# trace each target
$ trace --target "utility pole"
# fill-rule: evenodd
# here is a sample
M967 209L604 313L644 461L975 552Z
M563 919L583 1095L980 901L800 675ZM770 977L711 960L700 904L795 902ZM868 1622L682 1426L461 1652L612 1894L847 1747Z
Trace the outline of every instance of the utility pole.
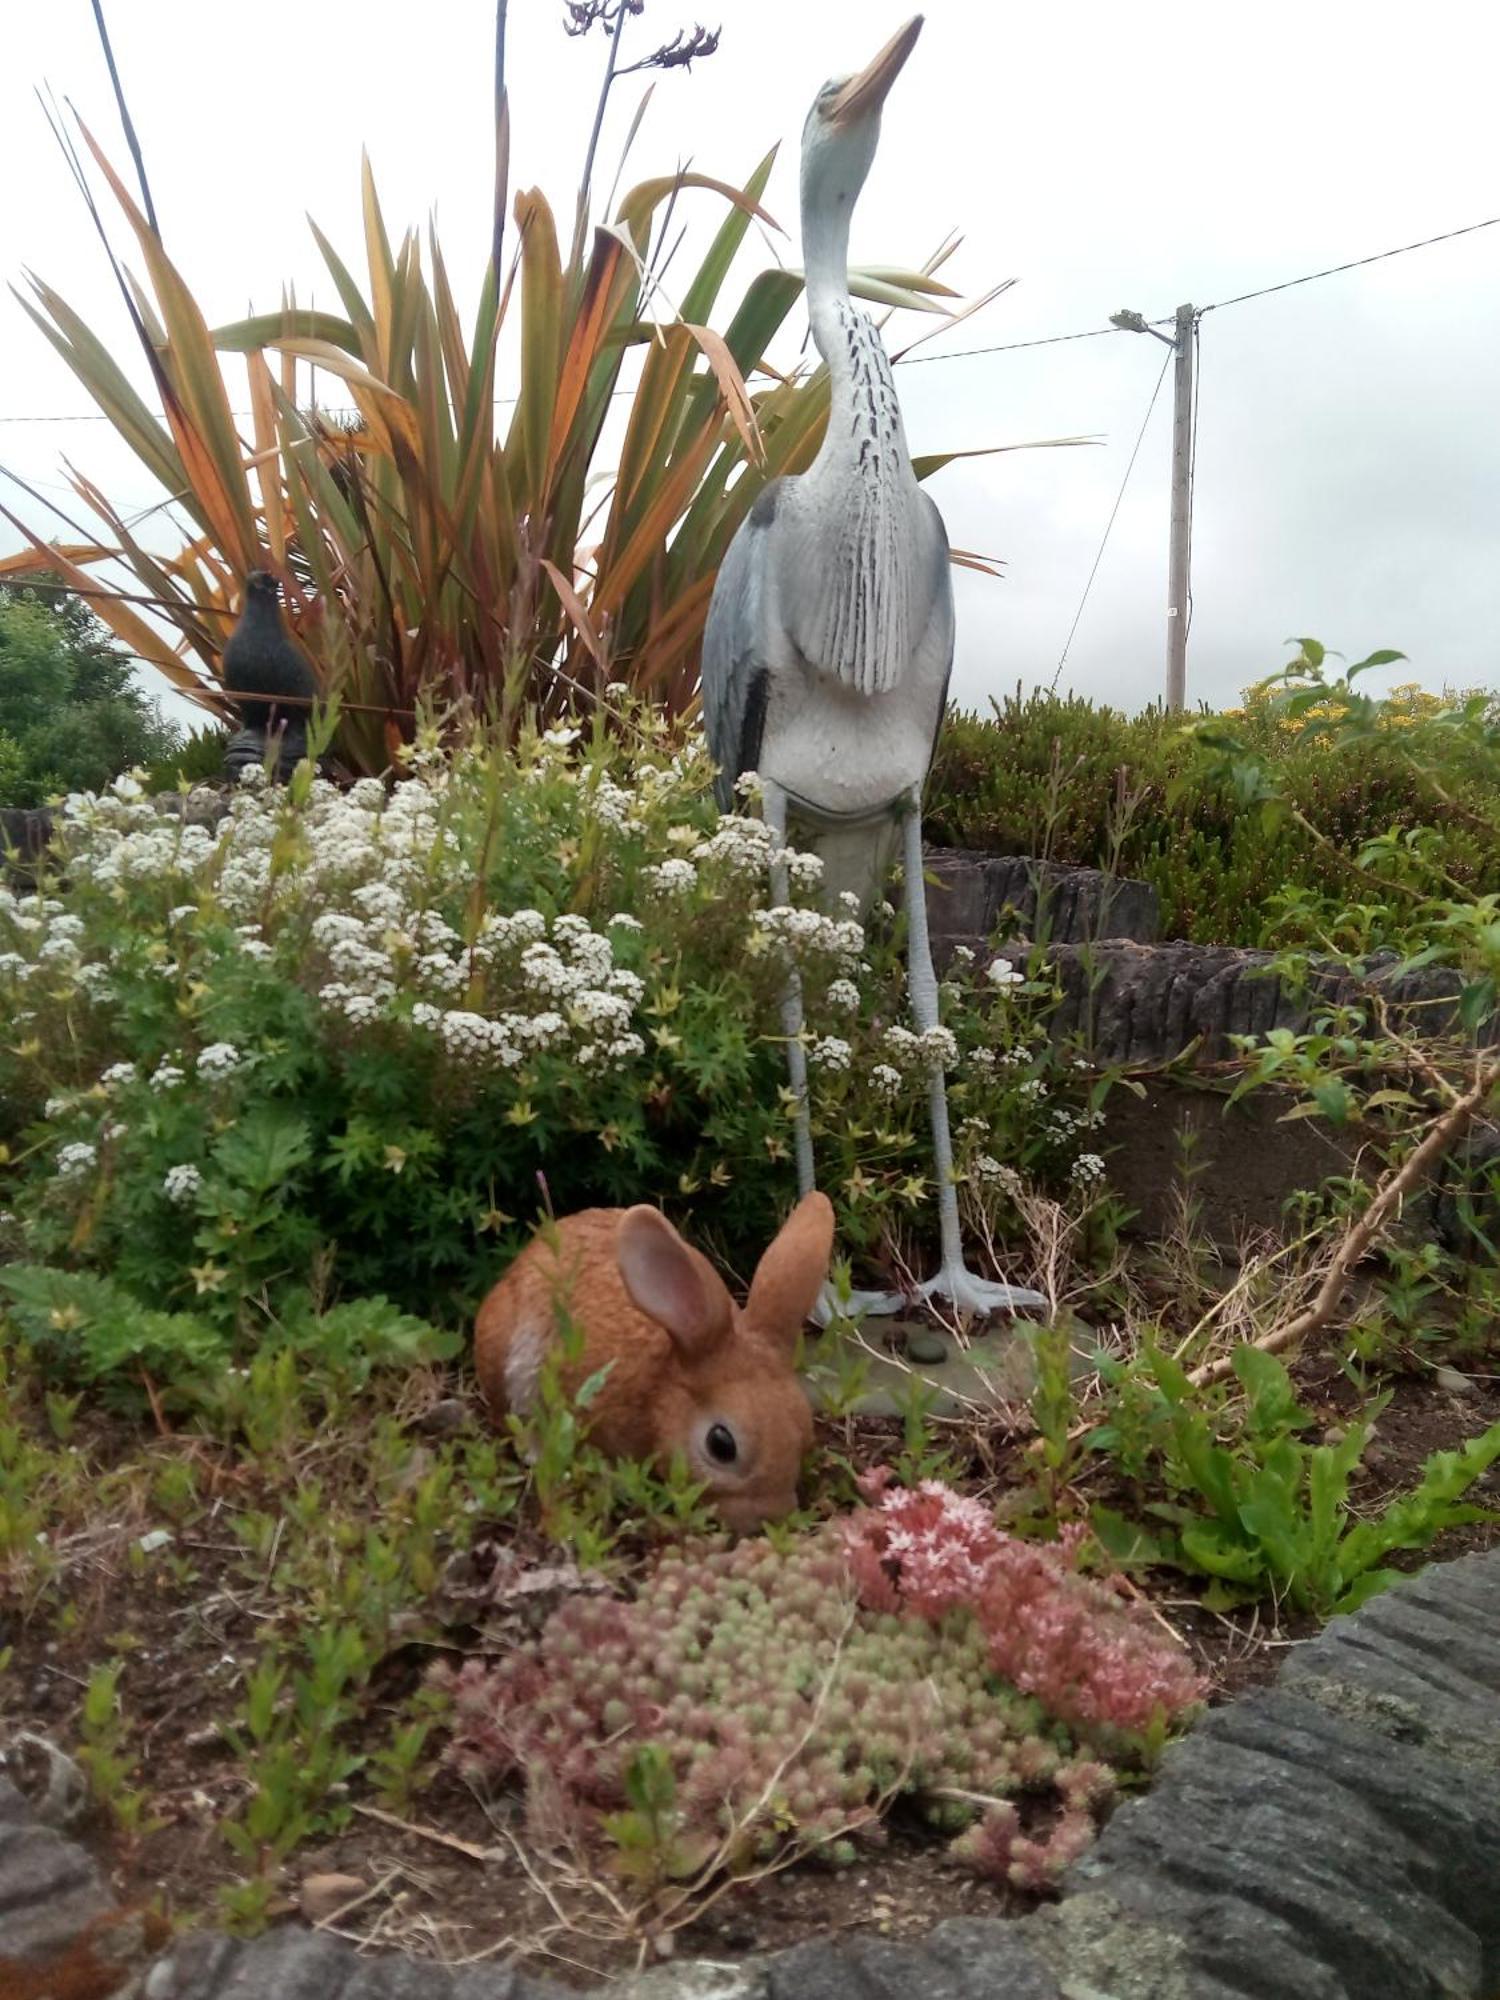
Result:
M1190 577L1193 359L1195 311L1190 303L1178 307L1175 318L1174 409L1168 609L1166 704L1168 712L1180 712L1186 704L1186 652Z
M1173 446L1167 632L1166 709L1179 713L1186 705L1186 661L1187 615L1190 587L1193 350L1197 311L1190 303L1177 308L1172 337L1160 332L1136 311L1122 310L1110 315L1111 323L1122 330L1150 334L1172 348L1175 357Z

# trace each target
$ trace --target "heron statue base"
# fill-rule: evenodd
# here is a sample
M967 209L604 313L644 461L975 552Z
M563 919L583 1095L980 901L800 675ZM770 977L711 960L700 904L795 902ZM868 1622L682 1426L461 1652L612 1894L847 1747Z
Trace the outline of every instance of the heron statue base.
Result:
M936 1274L915 1288L915 1299L944 1301L960 1315L979 1316L1045 1306L1043 1294L982 1278L968 1268L963 1252L945 1084L941 1067L933 1069L929 1087L929 1106L938 1207L940 1260ZM940 1025L938 983L932 962L926 903L920 786L893 801L887 812L901 830L908 929L908 989L913 1019L920 1034ZM814 1190L815 1174L808 1101L804 1017L800 977L793 968L783 995L782 1010L790 1084L795 1101L795 1151L799 1196ZM837 1313L888 1315L910 1306L913 1297L899 1292L857 1292L841 1302L827 1287L815 1317L824 1325ZM787 792L773 781L762 779L762 810L779 852L786 849L790 800ZM789 902L788 868L780 861L772 868L771 893L776 904Z

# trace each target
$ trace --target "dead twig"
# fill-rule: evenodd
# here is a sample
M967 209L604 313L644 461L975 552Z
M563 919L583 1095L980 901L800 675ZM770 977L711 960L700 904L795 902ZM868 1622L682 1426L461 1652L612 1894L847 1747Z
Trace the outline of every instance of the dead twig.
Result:
M1324 1326L1334 1315L1350 1271L1360 1262L1421 1179L1456 1143L1500 1081L1500 1058L1479 1062L1472 1087L1430 1122L1420 1142L1379 1187L1365 1211L1350 1224L1333 1255L1311 1305L1250 1344L1261 1351L1275 1353L1295 1345ZM1232 1356L1225 1356L1194 1369L1188 1379L1195 1388L1207 1387L1232 1373Z
M506 1858L500 1849L482 1847L434 1828L405 1820L381 1808L362 1803L352 1805L353 1812L398 1831L438 1844L480 1863L494 1863Z

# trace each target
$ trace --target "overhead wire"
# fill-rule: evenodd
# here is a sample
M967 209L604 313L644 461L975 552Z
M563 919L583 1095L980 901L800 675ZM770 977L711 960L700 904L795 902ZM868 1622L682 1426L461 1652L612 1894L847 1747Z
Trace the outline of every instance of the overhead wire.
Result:
M1165 357L1112 508L1097 552L1050 685L1055 690L1097 574L1163 383L1175 355L1170 350Z
M1230 297L1199 308L1200 314L1221 310L1482 231L1500 224L1500 215L1465 226ZM950 353L906 356L897 365L907 367L951 362L997 354L1058 345L1117 334L1126 329L1104 326L1019 341L991 344ZM54 414L0 413L0 425L55 424L110 421L104 413L95 411ZM1150 327L1171 325L1172 314L1146 322ZM495 398L496 407L512 406L519 398L511 396ZM633 388L614 390L616 396L634 394ZM235 418L248 418L252 412L231 412ZM329 415L357 413L329 411Z

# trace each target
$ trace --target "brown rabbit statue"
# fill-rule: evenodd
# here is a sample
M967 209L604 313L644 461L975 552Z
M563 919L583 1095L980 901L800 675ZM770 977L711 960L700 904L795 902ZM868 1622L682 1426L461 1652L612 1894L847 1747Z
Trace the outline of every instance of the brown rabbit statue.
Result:
M476 1320L475 1366L492 1418L528 1411L559 1312L581 1333L581 1354L563 1370L563 1385L570 1395L599 1370L608 1369L585 1417L590 1440L610 1456L665 1462L680 1451L728 1527L746 1532L795 1508L800 1464L813 1436L809 1404L793 1369L797 1338L822 1289L831 1253L834 1219L828 1198L814 1191L803 1198L759 1261L744 1308L737 1306L713 1266L652 1207L584 1210L536 1236L486 1297Z

